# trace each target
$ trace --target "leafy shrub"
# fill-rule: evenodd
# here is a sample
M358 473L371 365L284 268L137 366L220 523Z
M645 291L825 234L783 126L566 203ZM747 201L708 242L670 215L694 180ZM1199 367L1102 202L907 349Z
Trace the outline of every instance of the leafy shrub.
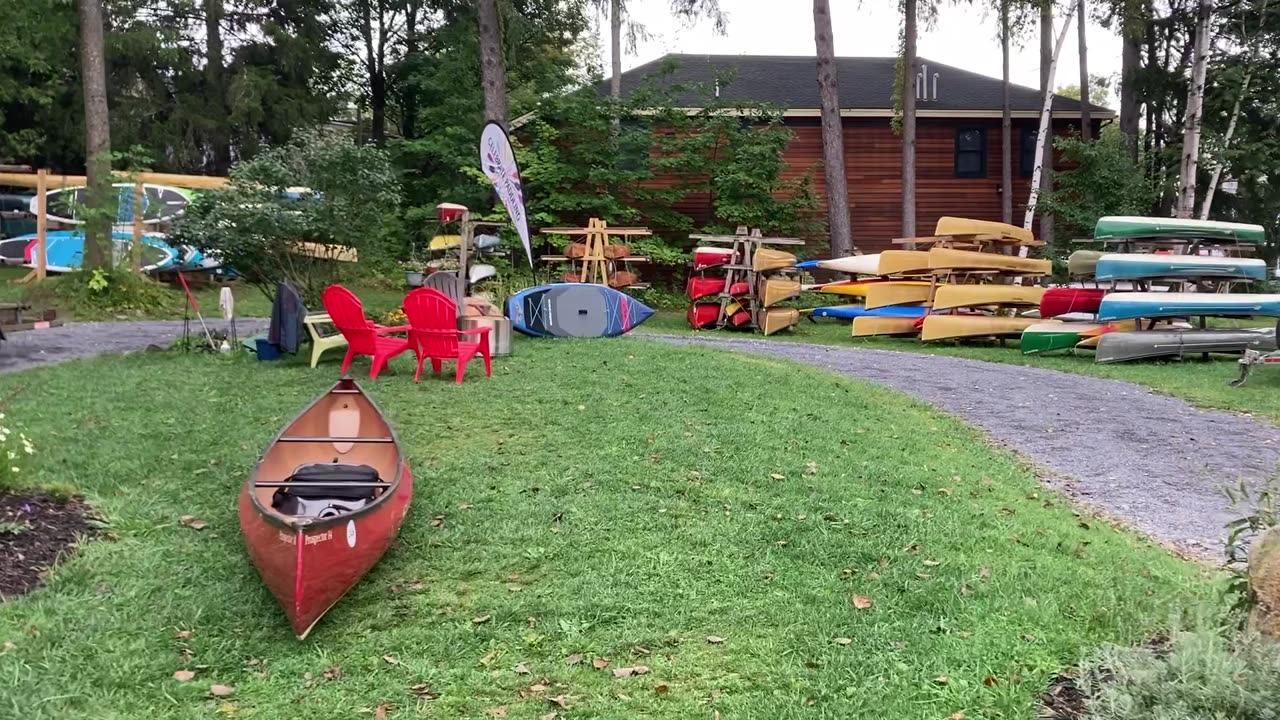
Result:
M139 314L159 309L174 302L174 294L161 284L147 277L136 274L124 268L86 270L79 269L24 289L23 300L36 305L48 305L67 309L78 317L85 318L119 314Z
M1203 627L1194 630L1175 633L1166 646L1136 648L1104 647L1082 665L1080 687L1088 698L1084 717L1093 720L1271 720L1280 717L1280 646L1254 635L1236 635L1213 628Z
M391 266L393 239L401 188L387 153L375 147L357 145L344 135L314 131L302 133L289 144L269 150L232 168L230 185L198 196L174 230L179 242L191 244L219 258L237 272L243 280L273 297L278 282L292 281L309 305L318 305L323 288L353 271L348 264L325 257L313 257L296 252L297 242L309 242L358 251L361 265ZM288 189L305 188L297 197L289 197Z

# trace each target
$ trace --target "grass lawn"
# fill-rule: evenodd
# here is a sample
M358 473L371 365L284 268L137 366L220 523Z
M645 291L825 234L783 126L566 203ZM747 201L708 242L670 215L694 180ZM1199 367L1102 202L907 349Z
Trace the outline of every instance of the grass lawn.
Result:
M769 339L909 352L946 355L1051 369L1130 382L1148 387L1158 392L1182 398L1198 406L1254 414L1280 424L1280 372L1261 367L1252 373L1247 384L1239 389L1227 384L1238 376L1239 367L1234 356L1214 355L1208 362L1195 358L1182 361L1152 361L1096 365L1091 352L1057 352L1045 355L1023 355L1015 338L1003 346L996 343L923 343L915 338L874 337L853 338L848 321L823 319L813 322L804 319L791 331L772 335ZM649 319L643 326L644 331L686 334L705 333L711 336L745 337L740 333L721 331L695 331L689 328L683 313L662 312Z
M633 339L571 342L521 341L487 381L475 369L463 387L436 378L413 386L408 358L367 387L397 426L416 477L414 502L397 543L375 569L299 644L247 559L236 524L235 498L258 453L281 425L336 378L336 358L312 372L299 360L267 365L240 358L147 354L77 363L0 378L10 420L37 442L36 481L74 483L107 519L108 538L89 543L51 575L47 588L0 606L0 716L25 718L535 718L853 718L1027 718L1049 677L1103 641L1140 642L1169 621L1176 609L1212 597L1215 577L1125 532L1077 515L1011 456L988 446L976 431L891 391L787 363ZM209 523L200 532L178 524L185 513ZM617 679L612 670L641 665L648 673ZM209 696L214 683L235 688L228 698ZM190 683L172 678L179 668L195 671Z

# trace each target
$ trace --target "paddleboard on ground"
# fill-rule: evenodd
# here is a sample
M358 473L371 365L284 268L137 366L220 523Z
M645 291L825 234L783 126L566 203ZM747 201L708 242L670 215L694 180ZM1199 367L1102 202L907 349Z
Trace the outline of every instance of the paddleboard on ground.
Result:
M650 316L654 312L642 303L621 292L605 286L582 283L557 283L522 290L507 300L507 313L515 330L536 337L606 337L620 335L634 328Z

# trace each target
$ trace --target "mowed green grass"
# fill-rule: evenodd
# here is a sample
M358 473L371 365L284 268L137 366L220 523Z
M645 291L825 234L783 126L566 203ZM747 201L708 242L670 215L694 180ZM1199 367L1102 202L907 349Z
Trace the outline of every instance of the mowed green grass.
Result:
M1264 367L1256 368L1244 387L1231 387L1228 383L1238 377L1239 367L1236 356L1213 355L1205 362L1199 355L1180 361L1147 361L1097 365L1091 351L1062 351L1041 355L1023 355L1016 338L1007 340L1004 345L994 342L940 342L924 343L915 338L885 337L852 337L849 321L829 319L810 320L805 318L793 330L769 336L771 340L799 342L954 356L986 361L1052 369L1070 373L1120 380L1144 386L1157 392L1181 398L1197 406L1252 414L1280 424L1280 371ZM730 331L694 331L689 327L682 313L663 312L651 317L643 326L644 331L683 334L697 333L712 337L743 337L747 335Z
M1078 515L1008 453L991 448L975 430L896 393L793 364L635 339L521 342L487 380L475 366L462 387L440 378L413 385L408 358L393 360L394 373L364 383L397 428L415 475L415 497L398 541L375 569L300 644L245 556L236 519L236 497L259 452L284 423L337 377L336 358L312 372L297 360L273 364L208 356L147 354L77 363L0 378L8 418L38 443L36 481L74 483L105 518L107 535L84 545L35 593L0 605L0 710L2 717L41 718L549 718L852 718L1027 718L1051 676L1103 641L1139 643L1170 621L1177 609L1212 598L1217 577L1090 517ZM644 665L648 673L617 679L612 670ZM179 524L183 514L209 523L199 532ZM230 697L212 698L212 683L235 688ZM190 683L172 678L180 668L196 672Z

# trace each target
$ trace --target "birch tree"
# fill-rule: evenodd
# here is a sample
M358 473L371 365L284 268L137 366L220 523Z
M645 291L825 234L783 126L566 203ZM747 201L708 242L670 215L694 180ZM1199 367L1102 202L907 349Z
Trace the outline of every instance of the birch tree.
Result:
M1043 94L1043 101L1037 138L1036 164L1033 170L1030 193L1024 218L1023 227L1030 230L1034 220L1037 203L1041 190L1041 182L1046 162L1051 161L1052 156L1048 141L1051 128L1051 115L1053 96L1052 88L1058 59L1072 20L1072 13L1066 13L1064 17L1063 24L1052 47L1044 83L1048 89ZM1021 256L1026 256L1028 248L1024 246L1020 249Z
M902 231L904 238L916 237L916 174L915 170L917 73L916 43L917 39L917 0L903 0L904 27L902 73L902 190Z
M1192 63L1192 75L1189 85L1184 124L1183 143L1180 168L1178 201L1175 210L1175 216L1181 218L1193 217L1195 206L1199 149L1203 122L1203 103L1209 51L1209 45L1213 5L1212 0L1200 0L1197 13L1196 32Z

